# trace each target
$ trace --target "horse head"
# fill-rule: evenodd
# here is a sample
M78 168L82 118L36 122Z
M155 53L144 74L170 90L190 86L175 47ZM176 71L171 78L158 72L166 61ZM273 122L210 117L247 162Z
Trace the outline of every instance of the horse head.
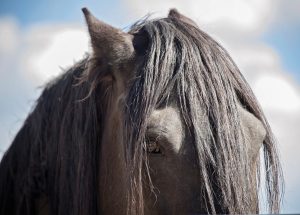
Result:
M103 210L113 214L117 210L127 209L132 213L158 214L213 213L258 213L258 194L259 150L263 145L271 160L276 151L268 147L273 144L272 135L268 125L251 90L227 52L214 40L198 28L197 24L174 9L170 10L168 18L141 22L134 25L128 33L123 32L96 19L87 9L83 9L86 19L93 49L92 64L88 72L93 82L106 82L109 100L105 115L104 129L101 150L100 174L101 178L100 188ZM276 174L276 161L272 160L274 174ZM277 208L275 199L272 207Z
M141 20L134 24L127 33L95 18L85 7L83 11L85 16L93 52L57 79L49 83L1 162L0 169L0 213L7 214L110 214L180 214L227 213L242 214L259 212L259 200L258 195L261 165L260 157L264 159L265 177L268 204L270 212L279 212L281 173L274 138L267 121L253 93L234 62L224 48L199 28L195 22L172 8L166 18ZM262 148L264 157L259 153Z

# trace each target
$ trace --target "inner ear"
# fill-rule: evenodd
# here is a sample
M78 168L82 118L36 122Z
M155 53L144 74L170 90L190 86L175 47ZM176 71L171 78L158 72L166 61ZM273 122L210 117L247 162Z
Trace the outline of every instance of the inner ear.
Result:
M134 49L137 55L144 55L146 52L148 48L149 44L149 39L148 35L144 29L142 28L140 31L134 34L133 35L133 41L132 39Z
M238 108L241 119L242 127L244 133L245 139L249 153L250 158L255 160L257 157L260 149L266 136L266 130L261 121L251 113L240 105L238 105Z

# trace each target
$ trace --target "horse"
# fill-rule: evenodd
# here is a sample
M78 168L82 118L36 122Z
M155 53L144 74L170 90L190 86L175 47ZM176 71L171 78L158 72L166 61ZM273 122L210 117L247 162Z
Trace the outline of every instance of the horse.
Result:
M258 192L263 181L265 185L269 213L278 213L280 209L283 179L274 136L266 119L251 89L231 57L221 45L200 29L194 21L180 13L175 9L171 9L167 17L154 19L147 18L137 21L127 33L95 18L88 9L83 8L91 43L92 51L61 75L47 84L37 102L10 146L4 155L0 165L0 214L22 215L33 214L81 215L116 214L189 214L218 213L243 214L260 212ZM265 178L260 177L261 171L265 171Z

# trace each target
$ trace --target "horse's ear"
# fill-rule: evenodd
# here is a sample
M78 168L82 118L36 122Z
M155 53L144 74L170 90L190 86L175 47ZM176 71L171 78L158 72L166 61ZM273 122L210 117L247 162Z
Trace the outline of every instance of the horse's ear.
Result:
M104 58L109 61L120 61L128 59L133 55L134 50L132 42L132 38L133 36L103 22L94 17L87 8L83 8L82 10L85 16L91 40L93 50L96 57Z
M194 21L189 18L185 16L180 13L179 12L177 9L173 8L174 9L170 9L168 16L168 18L172 18L180 20L183 22L185 22L193 26L198 27L198 26Z
M242 127L244 134L245 139L249 153L251 159L256 159L258 155L260 149L266 136L266 130L263 125L262 122L251 113L242 107L242 106L238 105L238 108L241 119Z

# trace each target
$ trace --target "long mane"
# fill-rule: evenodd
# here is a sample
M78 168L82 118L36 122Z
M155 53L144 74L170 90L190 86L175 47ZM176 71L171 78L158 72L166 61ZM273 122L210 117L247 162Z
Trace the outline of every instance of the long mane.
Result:
M78 86L78 79L86 69L88 60L84 59L60 77L48 84L37 102L35 107L24 123L23 127L19 131L7 153L3 157L0 167L0 214L33 214L34 208L38 204L37 200L46 196L51 204L44 203L51 214L97 214L98 208L98 193L94 191L98 186L99 148L101 137L102 104L96 101L101 101L95 90L89 97L83 100L88 95L90 88L90 83L84 82Z
M143 169L147 164L147 156L144 152L147 121L150 114L154 109L167 104L169 100L175 96L186 126L192 136L198 159L201 182L199 186L203 194L201 201L205 203L205 208L208 213L246 213L250 211L251 201L248 196L251 191L251 172L249 168L250 162L246 155L245 140L237 107L238 101L262 122L268 134L263 145L266 174L266 188L270 212L278 212L281 192L281 172L273 135L253 93L237 67L224 49L208 35L194 26L176 19L168 18L156 20L145 20L133 25L130 31L133 34L141 34L148 37L148 45L142 53L141 61L137 66L136 74L128 94L124 111L126 136L125 144L130 183L128 208L130 214L143 214ZM105 112L106 99L101 84L94 80L78 81L78 77L82 77L89 65L89 61L86 57L60 77L48 84L1 162L0 167L0 214L31 214L36 204L36 200L44 196L48 197L50 214L87 214L96 215L102 211L99 207L100 195L96 191L99 185L99 159L103 126L102 122Z
M203 194L201 201L205 203L205 210L209 213L227 213L242 214L249 213L254 200L249 197L249 193L253 192L251 185L253 174L247 154L245 139L237 106L238 102L262 122L267 132L263 145L264 155L264 165L266 172L266 184L267 200L270 212L278 212L281 192L281 171L278 159L274 137L262 111L252 91L234 62L224 48L209 36L194 25L187 23L175 18L167 18L156 20L145 20L134 25L131 30L132 33L141 34L148 39L148 46L144 53L144 61L137 71L137 78L133 84L128 96L125 114L127 118L128 138L127 142L132 161L132 195L134 200L131 205L131 210L141 214L143 209L143 178L141 169L147 165L147 157L142 153L145 147L145 134L147 126L147 120L153 110L167 104L170 98L178 98L178 105L187 128L194 139L194 147L198 155L199 171L201 177L199 187ZM260 162L258 161L257 174L259 179ZM151 185L151 179L149 175L149 182Z

